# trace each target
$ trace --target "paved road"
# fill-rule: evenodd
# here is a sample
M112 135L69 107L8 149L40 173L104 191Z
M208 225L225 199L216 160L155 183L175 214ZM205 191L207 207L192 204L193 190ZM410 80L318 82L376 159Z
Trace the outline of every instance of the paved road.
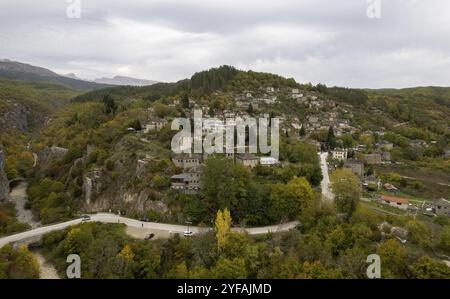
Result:
M331 191L330 186L330 182L328 170L328 166L327 162L328 152L322 152L324 153L320 153L320 160L321 160L320 164L322 172L323 178L321 182L321 188L323 197L329 200L333 200L334 199L334 195Z
M131 227L143 228L164 231L171 233L182 233L187 230L187 226L183 225L165 224L161 223L143 222L133 219L118 216L118 215L106 213L98 213L100 214L91 215L91 221L95 222L110 223L121 223ZM70 226L78 224L82 222L81 218L71 221L37 228L24 232L1 238L0 239L0 248L9 243L16 242L43 235L53 231L62 230ZM299 223L296 221L289 223L265 227L249 228L242 229L240 228L233 228L232 231L245 231L251 235L266 234L264 233L286 231L296 227ZM190 226L190 230L195 233L207 232L213 229L211 228Z

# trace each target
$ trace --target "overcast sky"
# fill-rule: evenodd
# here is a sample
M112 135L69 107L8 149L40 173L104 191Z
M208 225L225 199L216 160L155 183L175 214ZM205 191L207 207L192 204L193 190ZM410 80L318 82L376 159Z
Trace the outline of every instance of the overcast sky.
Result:
M90 79L106 76L121 75L163 81L174 81L191 76L194 72L226 64L235 66L240 69L270 72L294 78L299 82L309 82L352 87L400 87L434 85L450 86L450 0L381 0L381 18L368 18L368 0L171 0L81 0L81 18L69 18L67 14L68 0L0 0L0 57L42 66L60 73L74 73L80 77Z

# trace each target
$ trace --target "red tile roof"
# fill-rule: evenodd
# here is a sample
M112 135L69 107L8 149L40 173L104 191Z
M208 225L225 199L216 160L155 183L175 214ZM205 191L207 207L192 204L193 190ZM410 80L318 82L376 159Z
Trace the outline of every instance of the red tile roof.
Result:
M409 200L405 198L396 197L392 196L382 195L381 198L382 201L386 201L391 202L403 204L409 204Z

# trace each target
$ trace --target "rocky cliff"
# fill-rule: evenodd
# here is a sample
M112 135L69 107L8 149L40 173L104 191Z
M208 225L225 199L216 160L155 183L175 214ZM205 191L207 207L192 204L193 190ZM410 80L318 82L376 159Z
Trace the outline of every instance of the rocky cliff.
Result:
M0 151L0 201L3 201L7 199L9 195L9 182L6 175L4 171L5 160L5 156L3 152L4 151Z
M3 111L0 110L0 131L5 131L11 129L15 129L23 132L28 131L30 123L30 116L31 112L30 108L26 107L26 106L16 102L17 101L6 100L3 104Z

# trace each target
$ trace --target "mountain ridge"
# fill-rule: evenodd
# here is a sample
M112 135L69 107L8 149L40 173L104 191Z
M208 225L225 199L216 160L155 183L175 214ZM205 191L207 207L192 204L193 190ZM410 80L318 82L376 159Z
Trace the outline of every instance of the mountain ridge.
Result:
M41 67L25 63L14 61L7 59L2 59L0 62L0 78L11 80L27 81L58 84L67 87L78 90L87 91L110 87L110 85L95 83L60 75L48 69Z

